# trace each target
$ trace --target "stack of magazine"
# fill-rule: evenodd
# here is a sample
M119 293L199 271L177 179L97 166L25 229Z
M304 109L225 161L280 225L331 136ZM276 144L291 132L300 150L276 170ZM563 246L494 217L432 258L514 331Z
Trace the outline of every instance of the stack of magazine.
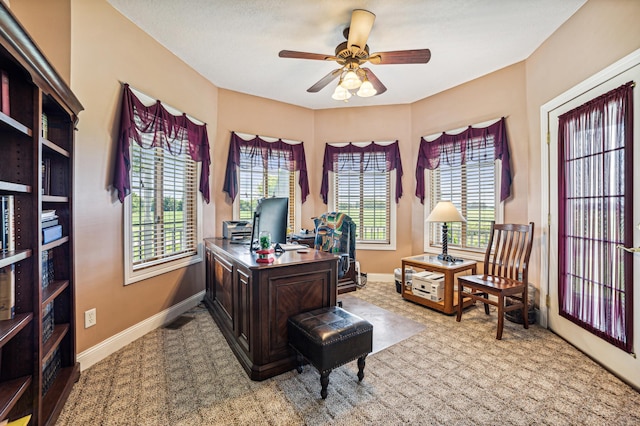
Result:
M55 210L43 210L41 215L42 235L42 244L46 244L50 242L54 241L62 237L62 225L60 225L58 221L58 217Z

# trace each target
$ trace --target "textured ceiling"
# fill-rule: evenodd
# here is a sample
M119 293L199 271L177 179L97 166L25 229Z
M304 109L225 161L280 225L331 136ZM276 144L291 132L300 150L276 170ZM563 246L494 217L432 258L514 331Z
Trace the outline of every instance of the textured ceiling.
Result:
M411 103L525 59L564 22L584 4L587 0L412 0L404 1L370 0L107 0L121 13L218 87L315 109L342 107ZM387 92L371 98L352 97L347 103L330 99L337 80L317 93L309 93L305 90L338 66L335 62L325 61L279 58L278 51L285 49L333 55L336 46L345 40L341 32L349 25L352 9L363 8L377 15L368 42L371 52L429 48L432 56L428 64L384 65L368 65L387 88Z

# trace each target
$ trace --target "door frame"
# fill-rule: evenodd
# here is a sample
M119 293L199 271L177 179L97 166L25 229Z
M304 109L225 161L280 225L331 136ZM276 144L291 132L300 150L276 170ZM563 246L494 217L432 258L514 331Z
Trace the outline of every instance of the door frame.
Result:
M634 320L632 353L628 353L583 330L578 330L576 325L570 322L567 328L556 310L555 299L555 270L550 269L553 265L552 259L558 259L557 246L553 244L560 218L550 216L555 202L551 198L551 178L555 176L551 167L555 165L555 153L551 151L551 147L557 147L554 142L557 130L548 126L556 122L558 113L571 106L569 102L580 102L579 98L585 95L591 96L603 91L610 90L610 86L624 83L630 80L640 81L640 48L555 98L541 107L541 133L542 139L541 172L541 208L542 236L540 268L541 324L554 332L622 380L636 389L640 389L640 377L637 373L640 367L640 360L635 352L640 346L640 299L640 292L633 292L633 302L634 311L632 321ZM640 137L640 111L637 106L634 110L634 148ZM634 229L634 246L640 245L640 232L635 230L635 224L640 223L640 209L635 209L631 223ZM640 257L634 256L634 280L640 280ZM640 186L637 182L638 176L634 176L633 196L635 200L640 199ZM640 150L635 149L633 163L640 162ZM637 87L634 92L635 104L639 104L640 94Z
M542 228L540 266L540 325L546 328L548 327L550 287L549 271L550 245L550 166L550 131L554 130L549 128L549 116L550 112L577 97L587 92L608 80L640 64L640 49L638 49L566 91L550 101L542 105L540 110L541 160L541 198L540 221L543 225ZM634 188L634 197L638 195L638 188ZM640 306L636 304L635 308L640 310ZM635 135L636 139L640 138L640 135ZM636 108L640 108L639 104Z

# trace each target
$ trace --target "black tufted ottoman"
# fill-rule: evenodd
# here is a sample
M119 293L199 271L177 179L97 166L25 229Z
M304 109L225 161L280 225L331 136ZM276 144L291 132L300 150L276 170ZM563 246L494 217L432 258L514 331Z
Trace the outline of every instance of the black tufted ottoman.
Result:
M329 375L332 370L357 358L359 370L358 377L360 382L364 376L365 358L372 350L372 338L373 328L372 324L355 315L348 312L340 307L334 306L319 309L294 315L288 319L288 337L290 346L296 351L298 364L297 371L301 373L304 359L308 360L321 374L321 397L326 400Z

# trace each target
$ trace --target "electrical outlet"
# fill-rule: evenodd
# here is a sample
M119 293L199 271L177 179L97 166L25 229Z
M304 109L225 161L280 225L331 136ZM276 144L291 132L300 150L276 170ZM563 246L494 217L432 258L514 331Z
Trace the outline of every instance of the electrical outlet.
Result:
M92 308L92 309L85 311L85 328L88 328L93 326L96 325L97 320L96 317L96 308Z

